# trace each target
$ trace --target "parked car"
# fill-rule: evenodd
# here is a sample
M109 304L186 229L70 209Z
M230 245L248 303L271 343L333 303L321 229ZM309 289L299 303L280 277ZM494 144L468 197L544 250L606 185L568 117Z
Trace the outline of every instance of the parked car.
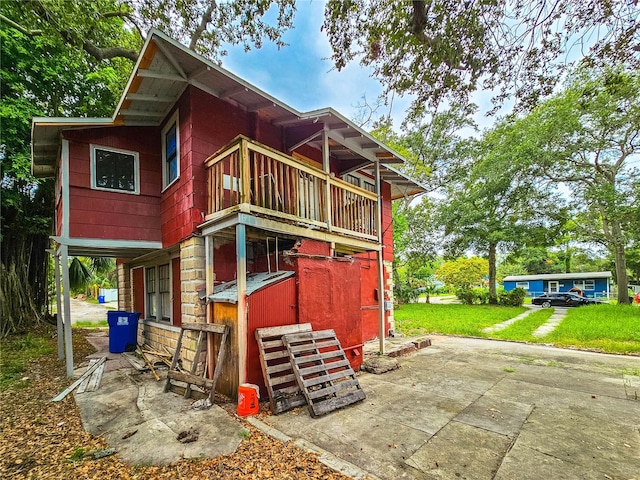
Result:
M555 306L565 307L597 304L602 303L595 299L585 297L572 293L568 293L546 293L532 299L532 305L540 305L544 308Z

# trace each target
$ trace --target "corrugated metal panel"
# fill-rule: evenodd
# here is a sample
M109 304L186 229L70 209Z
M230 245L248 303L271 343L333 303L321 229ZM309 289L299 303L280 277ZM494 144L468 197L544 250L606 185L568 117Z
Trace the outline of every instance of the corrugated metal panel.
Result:
M255 338L255 328L289 325L297 323L297 300L296 279L288 275L285 280L271 285L256 292L248 298L247 356L247 382L259 385L261 389L261 395L266 395L260 361L258 347Z
M267 287L272 284L279 282L294 275L293 271L277 271L279 272L267 273L265 272L252 274L247 276L247 296L251 296L256 292ZM214 294L210 295L210 299L217 302L237 303L237 285L236 280L219 285L215 287Z

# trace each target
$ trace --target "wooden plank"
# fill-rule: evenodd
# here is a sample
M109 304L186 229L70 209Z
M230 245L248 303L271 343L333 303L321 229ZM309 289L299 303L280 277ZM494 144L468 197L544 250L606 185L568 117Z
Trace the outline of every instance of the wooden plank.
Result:
M295 376L309 407L310 412L313 417L319 416L362 400L366 397L333 330L327 330L316 332L304 332L293 334L286 334L282 337L289 354ZM333 361L328 359L338 359Z
M79 386L76 393L80 394L85 392L87 389L89 383L92 376L91 375L85 378L85 379ZM89 363L88 368L92 367L95 363L97 363L99 359L95 358L91 359Z
M262 328L255 329L255 336L258 344L263 376L269 397L272 413L277 414L305 404L306 400L296 382L296 378L291 365L288 352L282 340L282 336L287 333L297 333L311 331L311 324L301 324Z
M201 386L209 388L212 386L212 380L208 379L188 373L184 372L173 371L169 371L167 374L168 378L171 379L184 382L190 384Z
M198 331L214 333L220 334L224 334L228 328L226 325L218 324L210 324L200 323L184 322L181 327L184 330Z
M104 371L105 363L102 363L98 368L98 369L94 371L90 378L89 384L86 388L86 391L91 392L95 391L99 388Z
M77 387L87 378L102 364L106 361L106 357L102 357L93 366L89 367L85 373L76 381L66 389L58 395L52 399L53 402L57 402L63 399L71 392Z

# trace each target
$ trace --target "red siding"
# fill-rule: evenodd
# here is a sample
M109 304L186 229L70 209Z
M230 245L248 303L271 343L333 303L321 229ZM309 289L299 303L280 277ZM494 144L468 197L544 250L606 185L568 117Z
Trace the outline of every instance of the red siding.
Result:
M134 311L141 313L141 318L145 318L146 316L144 307L145 303L144 278L144 268L140 267L138 268L134 268L132 274L133 298L133 305Z
M392 214L391 185L383 181L381 185L382 195L382 224L384 252L383 256L384 260L393 261L393 239Z
M160 241L161 226L159 219L160 182L157 168L160 150L158 145L159 136L157 128L141 127L114 127L110 128L80 130L65 132L65 136L69 141L69 233L71 237L80 238ZM90 144L133 151L139 153L140 179L140 195L91 189ZM59 210L56 218L60 218L62 202L58 205Z
M248 297L247 361L247 382L259 385L261 389L261 398L267 398L267 393L265 389L257 344L255 337L255 329L267 327L295 324L297 319L296 299L296 278L290 278L254 293Z

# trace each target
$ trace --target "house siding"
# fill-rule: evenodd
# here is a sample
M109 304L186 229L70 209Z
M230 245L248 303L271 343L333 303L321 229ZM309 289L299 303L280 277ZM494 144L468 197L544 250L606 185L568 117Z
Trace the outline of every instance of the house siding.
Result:
M549 281L558 281L559 292L567 292L574 287L575 282L582 282L585 280L594 280L594 290L584 290L584 295L587 297L600 297L607 294L608 290L607 287L608 279L604 278L571 279L553 280L546 280L542 279L532 280L528 280L529 284L529 288L527 290L528 296L536 296L549 291ZM516 288L516 281L504 281L504 287L505 291L510 291Z

